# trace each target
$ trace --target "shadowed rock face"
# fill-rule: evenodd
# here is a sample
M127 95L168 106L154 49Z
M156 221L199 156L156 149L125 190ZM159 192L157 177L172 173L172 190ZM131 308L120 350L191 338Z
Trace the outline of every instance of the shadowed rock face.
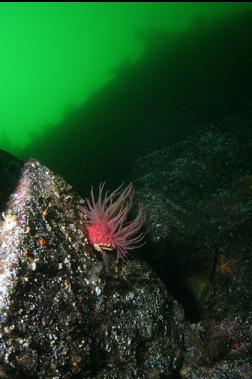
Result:
M18 181L21 168L22 168L22 162L18 160L15 156L0 149L0 211L2 211L6 204L9 194L14 191Z
M252 114L250 105L241 115L234 115L227 118L222 118L214 123L202 125L198 132L181 142L140 158L135 164L137 195L144 204L149 222L148 233L149 239L144 252L144 258L156 271L169 290L184 305L186 318L195 323L192 330L199 336L198 340L191 333L188 348L189 353L185 358L179 377L185 379L252 379L251 353L252 349L252 232L252 131L251 126ZM190 357L190 351L194 352L193 344L198 346L200 352Z
M16 189L12 193L5 208L0 228L0 301L1 313L0 358L3 370L13 378L21 377L48 378L112 378L159 377L160 374L169 375L178 369L181 362L181 351L183 347L184 321L183 311L176 301L168 295L164 287L144 262L130 260L117 262L112 258L113 278L103 272L95 282L91 280L92 274L101 262L101 257L95 253L85 236L83 202L64 180L36 161L30 160L23 165Z
M135 165L138 189L137 194L145 206L149 222L149 238L144 257L156 270L161 279L168 285L169 291L173 287L175 297L184 304L186 312L192 310L192 300L189 304L186 297L189 290L201 314L196 319L215 316L225 318L228 314L233 318L241 312L245 314L251 313L252 296L252 253L251 249L252 239L252 171L252 142L251 123L252 115L250 107L243 114L221 119L214 124L204 124L196 134L177 144L152 153L139 159ZM184 282L184 291L178 292L178 282ZM192 318L195 322L195 314Z

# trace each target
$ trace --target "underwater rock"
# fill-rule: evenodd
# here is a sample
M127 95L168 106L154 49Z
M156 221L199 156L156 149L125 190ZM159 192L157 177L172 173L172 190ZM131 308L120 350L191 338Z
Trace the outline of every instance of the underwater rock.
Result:
M229 315L235 316L242 311L251 311L252 297L252 286L251 282L252 268L252 207L251 203L252 189L251 171L252 163L252 135L250 125L251 115L249 111L243 119L239 117L221 120L215 125L206 125L195 135L180 143L143 157L136 162L137 192L147 211L149 222L149 241L145 255L145 259L150 262L164 281L169 280L169 286L178 286L178 282L184 282L184 290L188 289L199 311L210 315L216 312L220 318ZM183 302L183 294L177 294L179 299Z
M182 378L190 379L213 378L219 379L223 377L245 379L251 378L252 368L251 362L252 342L251 316L252 306L252 202L252 149L251 110L238 117L231 117L221 120L214 125L205 125L193 136L179 143L138 159L135 170L137 194L145 207L149 221L149 241L144 252L146 261L150 263L173 296L184 305L186 318L192 322L191 327L186 329L185 342L186 355L180 374Z
M146 263L129 259L117 262L114 256L110 259L114 275L109 277L104 271L96 281L92 281L92 274L100 263L100 256L89 243L85 235L83 206L85 202L77 196L63 179L35 160L30 160L23 164L17 187L10 197L4 211L0 229L0 332L0 363L10 378L136 378L157 378L161 375L171 375L181 367L185 324L182 307L168 294L164 286L151 270Z
M19 176L20 171L22 167L22 162L16 158L16 157L9 153L0 149L0 211L3 209L9 196L14 190L17 184Z
M251 340L252 330L251 315L245 316L238 316L234 318L224 318L220 320L216 318L202 320L201 322L192 325L186 329L184 342L187 353L183 362L183 366L180 371L180 377L184 379L200 379L204 378L215 379L225 378L242 379L250 379L252 371L251 357L252 349Z

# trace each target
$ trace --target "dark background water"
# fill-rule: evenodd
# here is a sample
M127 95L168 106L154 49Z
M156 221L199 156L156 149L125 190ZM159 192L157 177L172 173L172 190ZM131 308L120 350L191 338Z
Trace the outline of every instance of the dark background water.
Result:
M150 30L139 34L146 44L146 50L142 57L134 63L126 60L113 74L114 76L109 83L96 93L82 106L69 109L63 121L39 137L34 137L33 141L19 154L24 158L35 157L62 175L82 194L89 190L90 185L106 180L112 186L131 179L135 159L156 149L173 144L192 134L204 123L213 123L226 116L238 114L252 106L252 94L251 90L252 78L252 11L246 11L215 22L209 22L201 17L187 32L168 33Z

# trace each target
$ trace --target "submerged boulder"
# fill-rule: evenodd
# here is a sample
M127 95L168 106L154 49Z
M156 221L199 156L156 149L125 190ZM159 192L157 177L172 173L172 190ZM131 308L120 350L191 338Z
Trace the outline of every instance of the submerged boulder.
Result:
M84 222L85 216L83 209L84 202L63 179L35 160L30 160L21 164L17 186L10 195L3 212L0 230L0 362L5 373L12 378L24 377L43 378L152 378L157 378L163 375L171 375L178 370L181 365L185 324L182 307L167 292L164 286L148 266L142 261L129 259L117 262L113 257L111 264L114 275L110 276L104 272L94 280L94 273L101 260L100 253L96 253L86 237Z
M214 124L203 125L195 135L175 145L167 147L141 158L136 162L137 192L146 209L149 221L149 242L145 251L145 259L155 268L162 280L178 291L179 283L184 283L184 291L176 294L183 304L189 291L192 295L197 309L190 318L194 320L214 314L224 318L228 315L234 317L241 312L251 313L252 290L251 281L252 253L251 249L252 239L252 170L252 153L251 112L247 112L241 117L231 117L222 119ZM192 311L192 300L185 311Z
M190 353L186 356L180 373L181 377L188 379L214 378L251 379L252 367L251 363L252 341L251 315L252 307L252 232L252 143L251 120L251 107L242 114L221 119L213 123L202 125L193 135L177 144L152 153L137 160L135 167L137 193L144 205L148 216L149 224L148 243L144 252L144 258L155 270L172 295L184 305L186 318L191 321L194 332L189 339L188 353L193 345L198 345L200 353L190 357Z

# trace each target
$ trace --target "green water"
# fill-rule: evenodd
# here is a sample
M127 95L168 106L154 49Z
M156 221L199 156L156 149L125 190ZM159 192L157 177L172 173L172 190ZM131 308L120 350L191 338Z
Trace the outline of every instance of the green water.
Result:
M139 60L144 52L145 44L143 36L156 30L166 31L171 33L185 30L191 25L200 24L251 8L251 3L94 3L14 3L0 3L0 148L25 157L25 148L36 140L38 135L44 135L76 108L98 93L100 89L115 76L117 67L121 70L123 66ZM44 151L33 146L32 155L46 160L48 148L44 142ZM90 125L85 137L93 138ZM85 128L87 123L83 122L81 128ZM49 160L49 164L53 167L53 162Z

